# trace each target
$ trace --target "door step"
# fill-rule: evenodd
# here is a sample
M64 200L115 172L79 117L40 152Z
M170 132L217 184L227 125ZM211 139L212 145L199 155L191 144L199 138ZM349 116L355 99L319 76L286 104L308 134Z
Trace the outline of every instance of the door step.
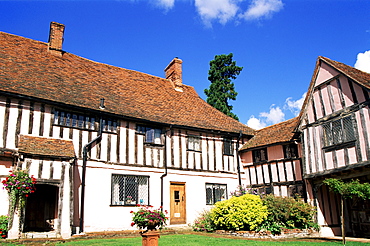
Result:
M26 239L39 238L61 238L61 235L59 234L55 231L51 231L49 232L28 232L22 233L22 237L20 237Z

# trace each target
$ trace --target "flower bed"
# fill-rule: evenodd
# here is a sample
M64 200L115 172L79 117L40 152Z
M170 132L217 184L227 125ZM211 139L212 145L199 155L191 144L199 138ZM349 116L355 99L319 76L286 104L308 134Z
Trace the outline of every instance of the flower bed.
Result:
M318 235L317 231L310 229L284 229L281 234L277 235L273 235L270 231L234 231L216 230L215 233L218 234L223 234L233 236L252 238L261 239L268 238L272 238L276 239L281 238L294 238L313 237L317 237Z

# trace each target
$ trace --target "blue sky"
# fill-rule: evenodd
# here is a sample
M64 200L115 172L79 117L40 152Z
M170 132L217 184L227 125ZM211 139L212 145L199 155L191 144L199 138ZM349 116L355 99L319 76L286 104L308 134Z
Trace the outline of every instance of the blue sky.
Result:
M0 30L33 39L47 42L50 22L55 21L66 25L63 50L92 60L163 77L163 70L175 56L183 60L183 83L194 87L201 97L205 100L204 89L209 87L208 74L209 62L216 55L233 53L236 64L245 68L234 82L238 93L237 100L230 103L234 106L233 112L239 116L241 122L247 124L256 129L292 118L298 112L302 97L307 89L312 76L317 57L323 56L370 72L370 0L169 0L71 1L0 1Z

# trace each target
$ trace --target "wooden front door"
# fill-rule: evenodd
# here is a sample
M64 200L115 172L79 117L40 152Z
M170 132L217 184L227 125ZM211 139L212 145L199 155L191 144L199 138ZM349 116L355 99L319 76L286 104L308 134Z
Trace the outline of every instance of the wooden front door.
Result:
M171 183L170 188L170 224L186 224L186 198L185 187L185 183Z

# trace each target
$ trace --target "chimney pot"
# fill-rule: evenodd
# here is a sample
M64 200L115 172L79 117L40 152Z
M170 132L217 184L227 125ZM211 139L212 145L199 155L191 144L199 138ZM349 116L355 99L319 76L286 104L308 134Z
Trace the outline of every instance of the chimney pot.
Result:
M182 60L176 57L176 58L173 59L165 69L165 75L166 79L170 80L173 84L175 88L175 90L180 91L182 91Z
M51 22L50 25L49 39L48 44L48 48L49 52L54 53L52 54L62 55L62 48L64 32L65 26L62 24L54 22Z

